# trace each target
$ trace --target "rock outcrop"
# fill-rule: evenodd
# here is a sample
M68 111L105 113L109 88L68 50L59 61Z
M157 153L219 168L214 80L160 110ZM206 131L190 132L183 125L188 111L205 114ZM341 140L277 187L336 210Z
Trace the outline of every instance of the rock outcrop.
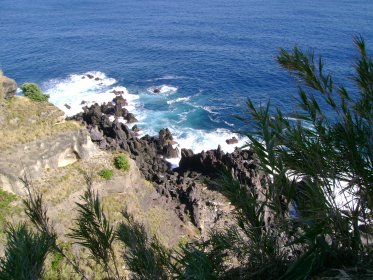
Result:
M0 184L5 190L21 195L25 192L23 186L19 178L26 176L32 180L37 179L42 173L44 169L52 169L69 165L75 162L79 159L85 159L95 152L97 148L92 142L88 134L84 128L80 130L67 132L52 136L47 137L24 144L18 144L6 150L0 152Z
M3 98L8 99L16 95L17 87L15 80L9 78L3 75L2 71L0 69L0 98Z
M225 197L220 193L218 188L205 185L201 178L206 177L212 179L217 178L217 171L224 169L229 171L237 179L247 186L248 190L256 193L260 196L264 195L262 186L266 181L265 175L257 170L254 155L251 151L237 149L231 154L225 153L220 149L195 154L190 150L182 149L181 154L181 159L179 168L172 170L164 158L176 156L179 152L177 147L172 147L176 144L169 129L162 129L157 137L145 136L139 139L134 131L116 119L112 122L102 109L107 108L96 104L89 108L85 108L83 113L73 117L83 122L86 126L91 135L92 140L98 144L101 149L112 150L124 150L128 152L131 158L135 160L141 172L146 179L152 182L165 203L174 208L181 221L186 222L191 221L200 231L202 236L206 236L209 230L226 226L231 222L231 214L232 208Z

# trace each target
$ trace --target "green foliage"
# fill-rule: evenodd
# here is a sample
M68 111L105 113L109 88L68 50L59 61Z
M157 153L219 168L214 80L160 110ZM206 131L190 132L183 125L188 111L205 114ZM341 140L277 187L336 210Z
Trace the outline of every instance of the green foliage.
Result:
M128 159L123 155L119 155L114 158L114 166L118 169L125 171L129 170L130 165L129 164Z
M113 170L111 169L106 168L101 170L100 170L98 174L103 178L108 181L111 180L114 174Z
M171 264L171 255L169 251L162 246L156 238L149 239L145 230L144 226L134 221L133 217L125 211L123 213L126 223L120 223L117 233L118 239L125 244L126 249L124 254L124 258L130 270L134 275L134 279L169 279L168 274Z
M92 182L87 176L87 189L81 198L84 203L76 203L78 207L78 216L76 219L77 226L71 229L72 232L69 236L77 240L77 242L89 250L92 257L97 263L101 265L109 277L119 278L119 275L116 264L113 247L113 243L115 236L113 228L110 224L103 211L97 192L96 195L92 189ZM109 264L112 261L114 268Z
M271 207L275 214L277 224L284 224L281 213L285 213L292 202L299 204L297 220L301 234L290 244L308 248L288 270L282 279L304 279L327 269L354 266L369 266L373 263L372 248L362 243L360 236L364 235L357 224L371 225L373 170L373 64L372 59L368 57L363 39L356 37L355 42L360 55L355 67L357 88L352 95L345 87L335 85L331 75L324 73L323 59L316 59L313 53L306 54L296 47L291 53L281 49L277 59L280 65L296 77L299 83L298 110L293 115L298 121L292 122L278 110L273 114L269 114L270 102L264 107L256 108L250 99L247 103L249 115L254 120L255 132L247 134L252 142L250 146L259 157L261 168L273 178L269 181L267 200L272 202ZM346 200L345 205L340 205L335 196ZM288 229L281 232L290 239L291 234ZM331 238L334 242L326 242Z
M11 212L11 208L10 206L12 202L16 200L16 196L13 194L9 193L5 191L0 188L0 232L4 231L3 230L4 225L6 221L6 216Z
M33 83L25 83L20 86L25 96L35 101L43 102L48 100L50 96L46 94L43 94L39 86Z
M53 255L53 257L51 261L51 270L55 272L59 269L60 266L63 259L63 256L58 252L54 252Z
M80 273L81 279L88 280L84 273L80 270L79 265L75 261L71 259L65 254L64 249L57 244L57 235L52 224L51 224L47 215L47 210L43 203L43 198L41 194L37 193L32 193L29 180L26 176L25 178L21 179L25 187L27 194L27 198L23 200L25 207L25 212L31 222L36 228L41 236L46 236L49 242L50 251L54 253L62 256L73 268L78 275Z
M5 257L0 260L0 279L9 280L32 280L40 279L44 269L44 263L47 255L51 248L54 241L47 234L43 233L38 234L28 230L25 224L22 224L16 227L11 226L6 230L7 242L5 249Z
M213 280L218 279L222 276L221 272L224 271L225 266L223 264L223 260L220 258L222 254L219 251L217 255L213 254L216 252L206 252L204 244L189 244L189 245L182 247L180 252L175 257L176 261L176 265L174 267L175 279L188 279L195 280L204 279Z

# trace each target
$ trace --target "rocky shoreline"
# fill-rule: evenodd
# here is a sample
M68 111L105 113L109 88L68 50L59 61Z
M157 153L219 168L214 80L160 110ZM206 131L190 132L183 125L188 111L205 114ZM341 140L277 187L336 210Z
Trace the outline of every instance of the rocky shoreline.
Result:
M153 184L165 203L171 204L183 222L191 221L201 231L202 235L211 229L227 224L231 218L228 202L223 202L217 184L205 184L206 180L211 182L216 179L220 170L225 170L231 173L234 177L257 193L261 192L263 183L266 179L265 175L258 170L255 157L252 151L237 148L231 153L224 153L219 146L217 149L194 154L192 150L182 148L179 166L175 169L164 159L178 157L179 151L171 133L168 128L161 129L158 136L148 136L138 137L139 129L135 124L131 129L128 125L136 121L136 117L125 108L129 103L119 93L111 103L97 104L83 108L83 112L75 115L72 119L82 122L89 132L92 140L103 150L122 150L127 152L130 158L134 160L145 179ZM127 120L126 124L119 121L120 117Z

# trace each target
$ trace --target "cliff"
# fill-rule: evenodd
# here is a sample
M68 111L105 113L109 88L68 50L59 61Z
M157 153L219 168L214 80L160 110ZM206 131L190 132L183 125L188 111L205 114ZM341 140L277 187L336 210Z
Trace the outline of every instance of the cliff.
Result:
M15 81L2 75L0 81L5 81L6 87L1 84L0 113L1 126L0 131L0 188L10 193L16 194L17 198L5 215L7 220L16 223L23 220L21 199L26 192L23 183L20 179L27 178L31 183L33 190L42 193L48 210L48 214L53 221L59 234L65 239L64 235L70 227L75 216L75 203L80 201L80 197L86 187L85 180L86 173L93 178L94 189L99 192L106 209L113 221L120 219L122 210L125 206L135 217L139 221L144 224L151 234L156 234L169 246L174 246L184 238L193 238L198 234L196 228L191 224L184 223L178 216L174 209L177 205L171 204L165 205L164 197L158 193L155 187L149 182L145 180L135 161L127 157L131 168L125 172L115 169L113 161L118 152L100 150L98 146L92 142L90 134L82 124L73 120L66 120L63 112L52 104L47 102L37 102L22 96L14 96L17 88ZM104 169L110 169L114 171L114 176L109 181L102 178L97 174ZM0 230L4 226L0 220Z

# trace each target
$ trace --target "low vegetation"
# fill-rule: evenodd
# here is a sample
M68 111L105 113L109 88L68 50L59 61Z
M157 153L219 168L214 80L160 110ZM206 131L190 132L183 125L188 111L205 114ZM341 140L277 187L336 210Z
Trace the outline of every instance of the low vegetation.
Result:
M103 168L105 169L100 170L98 174L99 174L99 176L108 181L111 180L114 174L114 171L113 170L108 168Z
M17 199L15 195L7 192L3 190L0 187L0 236L3 231L4 233L4 226L6 221L6 217L14 210L11 204Z
M123 155L119 155L114 158L114 166L118 169L125 171L129 170L130 165L129 164L128 159Z
M1 122L0 137L3 141L0 141L0 150L3 150L16 144L21 143L26 143L47 136L58 134L62 132L79 130L81 126L78 122L72 121L63 121L64 117L64 113L52 104L45 102L36 102L25 97L21 96L16 96L8 100L5 100L3 106L3 110L0 110L0 118Z
M22 89L24 96L31 99L35 101L42 102L48 101L49 97L49 95L42 92L39 86L33 83L25 83L20 86L21 90Z
M277 58L279 64L296 77L299 83L298 110L293 114L297 121L292 121L277 110L271 115L270 104L257 108L249 99L247 103L248 115L240 119L250 124L251 130L246 134L251 138L250 148L256 152L260 168L269 175L262 178L260 191L231 177L229 170L222 171L218 190L222 192L235 207L235 225L220 231L211 232L209 239L202 242L184 243L178 250L166 249L155 236L148 236L143 225L139 223L124 209L122 222L114 224L107 218L98 195L93 191L91 178L86 177L87 188L77 206L78 214L71 228L70 238L87 250L89 257L103 272L105 279L123 279L128 276L132 279L297 279L373 279L373 270L372 218L373 152L373 62L367 53L364 42L361 38L356 38L355 43L359 52L359 57L355 65L357 87L353 93L344 87L334 84L331 74L325 74L322 59L316 59L313 53L305 53L296 47L290 52L281 50ZM80 279L89 279L78 259L71 256L57 241L57 235L53 225L49 220L41 194L30 193L24 202L27 214L36 231L28 230L24 224L7 229L6 253L0 264L0 279L38 279L42 277L47 255L51 253L62 257ZM125 170L129 168L127 159L122 155L115 157L114 164L118 169ZM119 255L114 248L116 243L121 245L122 251ZM125 263L126 270L122 269L121 261Z

